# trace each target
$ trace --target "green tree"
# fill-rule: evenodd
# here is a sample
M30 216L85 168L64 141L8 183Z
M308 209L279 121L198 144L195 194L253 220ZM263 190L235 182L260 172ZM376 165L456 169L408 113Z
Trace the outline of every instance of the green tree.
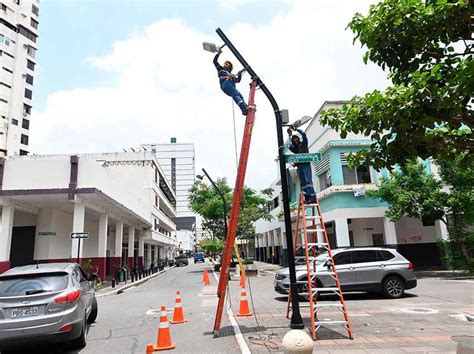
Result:
M439 167L441 180L435 178L433 174L426 172L422 163L412 161L395 170L387 177L382 178L378 190L366 192L369 197L383 199L390 204L386 216L392 221L396 221L404 216L416 218L426 222L432 222L440 220L449 226L449 232L451 241L460 248L465 260L469 262L474 243L474 234L470 232L468 226L474 224L474 168L463 166L461 156L454 160L438 160L437 164Z
M348 26L355 35L354 42L358 40L367 50L363 58L365 63L370 60L388 72L388 77L394 83L383 92L376 90L363 96L356 96L340 109L330 109L323 113L322 122L337 130L343 138L350 132L366 134L373 141L369 149L360 151L349 156L351 164L372 164L375 168L390 167L418 158L452 159L462 156L462 165L471 165L474 161L474 145L472 99L474 88L473 42L468 39L470 30L468 4L467 0L386 0L371 6L367 17L357 12Z
M190 208L202 217L202 227L218 239L224 240L226 236L224 231L223 202L218 192L211 186L201 182L197 182L191 187L188 199L189 199ZM237 238L242 239L248 239L252 240L256 234L254 224L256 220L263 218L267 220L272 220L267 207L268 200L265 196L265 194L261 195L251 188L244 187L238 226L237 231ZM216 184L219 189L226 198L227 210L227 217L230 217L230 211L232 203L233 193L225 178L218 178Z

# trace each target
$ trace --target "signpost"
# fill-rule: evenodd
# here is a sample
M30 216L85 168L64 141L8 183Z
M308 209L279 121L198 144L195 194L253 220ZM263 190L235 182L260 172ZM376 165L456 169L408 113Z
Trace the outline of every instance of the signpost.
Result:
M321 153L303 153L299 154L293 154L285 155L285 162L288 163L296 163L313 162L317 162L321 161Z
M70 234L70 238L73 239L78 239L78 250L77 263L79 263L80 255L80 249L81 239L88 239L89 235L89 233L87 232L73 232Z

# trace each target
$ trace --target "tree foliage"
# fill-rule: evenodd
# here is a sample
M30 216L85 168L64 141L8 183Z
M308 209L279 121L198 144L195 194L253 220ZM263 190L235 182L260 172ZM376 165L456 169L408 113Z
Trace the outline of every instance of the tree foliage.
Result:
M474 247L474 233L470 230L469 225L474 225L474 166L463 166L463 158L460 156L453 160L439 159L437 163L441 180L436 179L433 174L426 172L422 163L412 161L406 164L398 170L383 178L378 190L366 192L369 197L385 199L390 205L385 215L393 221L397 221L404 216L416 218L426 222L432 222L438 219L447 224L451 240L461 247L465 260L469 261Z
M205 240L201 241L200 246L204 250L213 254L220 253L224 248L224 242L218 239L213 239L215 240Z
M322 122L337 130L343 138L350 132L366 134L373 141L369 149L352 154L349 158L353 164L370 164L377 168L394 166L419 157L423 159L430 157L447 159L462 156L462 164L467 165L474 163L474 145L472 99L474 88L473 42L469 40L469 16L467 0L385 0L375 5L371 5L368 16L357 13L348 26L355 35L354 42L358 40L367 50L363 58L364 62L372 61L386 71L393 84L383 92L376 90L363 96L356 96L340 109L330 109L323 113Z
M219 194L213 187L201 182L196 182L191 188L189 192L189 201L191 209L202 217L202 227L209 232L215 237L221 240L225 239L223 211L224 207L222 199ZM243 239L253 239L256 233L253 225L256 220L263 218L267 220L272 219L267 207L268 199L264 196L259 194L254 190L248 187L244 187L236 238ZM229 219L233 195L233 191L229 186L225 178L218 178L216 184L226 199L227 209L227 216Z

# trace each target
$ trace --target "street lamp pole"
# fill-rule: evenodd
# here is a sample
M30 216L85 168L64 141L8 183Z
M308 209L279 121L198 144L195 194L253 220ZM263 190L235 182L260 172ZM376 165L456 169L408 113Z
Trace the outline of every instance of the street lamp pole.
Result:
M217 186L204 168L202 168L203 173L204 173L220 196L223 202L223 206L224 224L224 233L226 237L227 235L227 214L226 209L227 211L227 205L225 197L222 192Z
M253 80L257 80L257 84L270 102L274 111L276 124L279 162L283 201L283 206L288 257L289 272L290 278L290 288L292 304L292 314L290 322L291 329L300 329L304 328L303 321L300 312L297 290L297 285L294 254L291 219L286 166L284 151L283 128L282 115L278 105L272 94L255 72L245 60L229 39L226 36L219 27L216 31L219 36L227 46L244 68L249 74Z

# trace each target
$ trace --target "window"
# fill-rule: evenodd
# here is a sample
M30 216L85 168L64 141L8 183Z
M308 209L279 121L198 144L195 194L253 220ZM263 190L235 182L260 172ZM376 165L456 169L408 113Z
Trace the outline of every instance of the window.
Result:
M24 156L28 154L28 151L24 150L19 149L21 150L19 152L20 156Z
M341 265L348 264L352 263L352 252L343 252L335 255L334 258L335 265Z
M32 18L31 19L31 26L36 29L38 28L39 22Z
M32 75L26 74L26 82L31 85L33 85L33 81L34 79Z
M377 234L372 234L372 241L374 246L383 246L384 244L384 240L382 232Z
M0 297L10 297L17 296L34 295L44 291L53 292L58 292L66 289L69 283L69 277L67 273L63 272L52 273L32 274L9 276L4 276L0 281Z
M0 3L1 7L2 10L6 12L7 10L7 6L2 3Z
M25 37L36 43L37 35L32 32L28 29L20 25L19 25L18 29L18 33L22 34Z
M366 166L362 166L358 167L355 169L350 169L347 165L343 165L342 167L343 177L344 184L358 184L371 183L370 173L370 169Z
M171 181L173 190L176 192L176 158L171 158Z
M36 52L37 49L31 46L28 46L27 51L27 53L30 57L35 58Z
M28 89L25 88L25 92L24 96L29 99L32 99L32 91Z
M332 185L331 178L330 170L328 170L326 171L320 175L319 176L319 181L320 191L321 191L331 186Z
M20 140L21 144L26 145L28 145L29 137L27 135L21 134L21 138Z
M159 205L158 195L155 194L155 206L158 207Z
M27 130L29 129L29 127L30 121L27 119L23 119L22 122L22 128L23 128Z
M24 114L31 114L31 111L32 107L30 105L24 104Z
M13 125L18 125L18 120L14 118L13 117L11 121Z
M35 67L35 63L27 59L27 68L33 71L34 71Z
M370 250L365 250L367 251L354 251L353 254L353 262L351 263L360 263L371 262L375 262L379 259L377 257L377 253L374 249L374 251Z
M0 44L2 44L6 46L9 46L10 44L10 39L7 37L1 34L0 35Z
M37 16L39 16L39 8L34 5L32 5L32 13L36 15Z
M386 261L395 258L395 257L391 252L382 250L377 252L379 253L379 258L384 261Z
M272 209L274 209L278 207L279 205L279 198L278 196L274 198L272 204Z
M13 60L14 58L14 56L4 51L0 50L0 56L5 55L11 57ZM0 44L2 44L2 41L0 37ZM2 36L1 34L0 36Z

